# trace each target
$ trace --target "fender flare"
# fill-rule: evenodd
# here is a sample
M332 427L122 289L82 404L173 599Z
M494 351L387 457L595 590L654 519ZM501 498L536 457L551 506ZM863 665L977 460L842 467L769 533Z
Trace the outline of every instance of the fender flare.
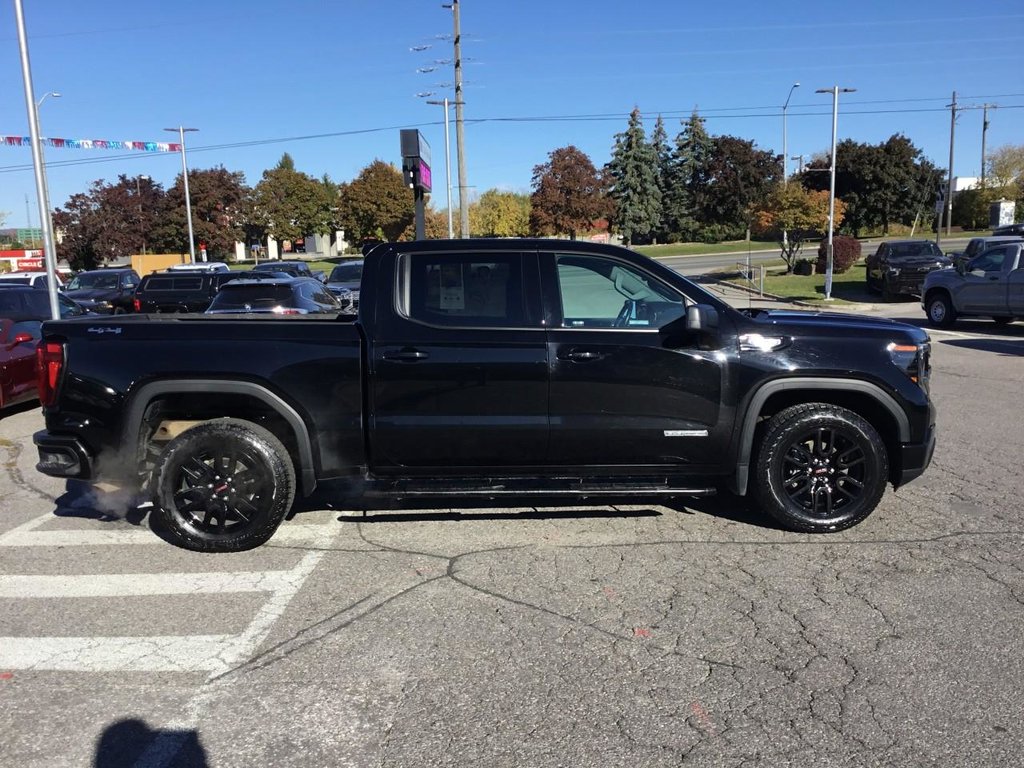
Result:
M790 378L767 382L755 391L746 405L740 433L733 491L738 495L745 495L747 491L754 434L761 409L770 397L782 391L793 390L840 390L870 396L892 415L897 425L900 443L910 442L910 421L905 412L894 398L879 386L870 382L839 378L809 377L804 378Z
M162 379L144 384L129 395L130 401L123 429L125 451L132 451L131 466L138 460L134 454L145 411L154 398L168 394L207 393L223 393L245 395L258 399L282 417L295 433L298 449L299 474L304 495L310 494L317 485L311 437L308 428L299 413L288 403L279 396L262 385L244 381L216 379Z

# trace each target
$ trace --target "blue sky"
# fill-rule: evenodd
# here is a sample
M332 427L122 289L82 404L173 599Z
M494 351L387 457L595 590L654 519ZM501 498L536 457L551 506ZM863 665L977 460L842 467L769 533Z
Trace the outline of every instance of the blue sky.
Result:
M574 143L601 166L634 106L641 108L648 132L662 113L671 138L695 106L707 117L708 131L753 140L761 147L782 153L782 106L793 82L800 82L787 111L789 155L826 152L831 136L831 96L814 91L836 85L858 89L840 99L839 136L874 144L902 131L940 167L948 165L951 93L968 107L992 102L987 147L1024 143L1024 9L1019 0L990 0L982 5L942 0L841 4L803 1L710 3L603 0L462 0L467 175L477 193L494 187L528 192L532 168L556 148ZM183 124L201 129L188 137L190 167L241 170L251 185L287 151L301 171L346 182L375 158L399 163L399 127L420 127L434 151L435 203L445 205L443 110L415 96L433 90L440 99L453 78L451 65L432 62L451 58L451 14L438 0L309 0L236 2L180 0L174 3L110 0L93 5L65 0L24 0L36 99L48 91L62 92L40 109L44 137L176 141L161 128ZM146 174L168 187L180 169L180 156L51 148L47 152L51 200L56 207L94 180ZM0 3L0 106L0 135L28 135L13 3ZM6 226L39 225L29 148L0 146L0 211L8 213ZM957 120L954 173L977 176L981 162L981 110L967 110Z

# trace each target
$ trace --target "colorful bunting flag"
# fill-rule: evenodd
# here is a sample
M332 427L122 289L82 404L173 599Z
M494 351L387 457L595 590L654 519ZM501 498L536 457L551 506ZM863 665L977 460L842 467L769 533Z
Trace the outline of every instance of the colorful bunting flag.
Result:
M50 138L41 138L40 140L43 146L58 148L83 149L103 149L154 152L181 152L181 145L176 143L82 139ZM7 146L26 146L31 144L31 137L13 136L0 136L0 144Z

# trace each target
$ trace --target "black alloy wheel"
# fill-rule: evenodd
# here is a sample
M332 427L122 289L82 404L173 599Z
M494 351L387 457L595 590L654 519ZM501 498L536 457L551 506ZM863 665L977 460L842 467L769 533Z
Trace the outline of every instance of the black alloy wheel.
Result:
M154 483L156 502L155 518L182 547L198 551L240 551L258 546L269 539L291 507L295 491L295 473L290 456L278 438L259 425L236 419L219 419L200 424L182 433L168 444L155 471Z
M788 529L809 532L837 531L856 525L872 512L882 497L888 477L888 459L883 442L877 431L861 416L845 408L823 403L812 403L790 407L770 419L759 453L756 468L755 490L766 510Z

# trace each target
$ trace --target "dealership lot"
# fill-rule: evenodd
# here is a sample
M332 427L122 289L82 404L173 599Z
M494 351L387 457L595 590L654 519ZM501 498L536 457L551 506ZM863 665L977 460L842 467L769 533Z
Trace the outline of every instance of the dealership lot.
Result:
M0 739L0 766L86 765L98 756L124 765L387 765L677 765L683 757L694 765L1012 765L1024 750L1024 559L1017 485L1024 438L1019 399L1024 324L1001 328L979 321L961 323L953 333L934 333L934 396L940 413L937 455L925 477L887 497L868 521L842 534L815 537L779 531L740 500L724 497L682 505L373 512L331 509L323 499L288 522L264 548L236 555L200 556L165 544L146 524L146 512L121 495L36 474L30 434L42 425L38 409L23 409L0 419ZM917 306L904 302L889 311L919 320Z

